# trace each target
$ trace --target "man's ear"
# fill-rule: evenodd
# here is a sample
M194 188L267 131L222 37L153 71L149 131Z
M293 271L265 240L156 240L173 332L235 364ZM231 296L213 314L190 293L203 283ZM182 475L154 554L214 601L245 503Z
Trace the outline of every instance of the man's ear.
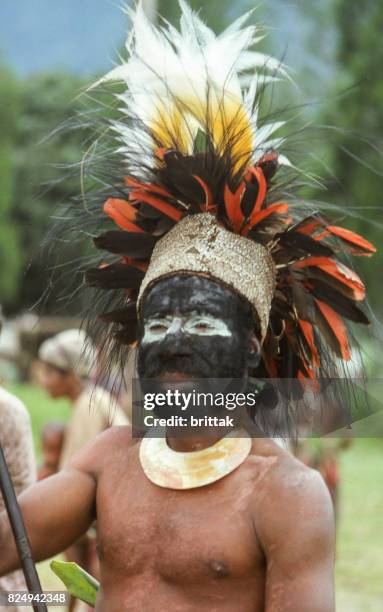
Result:
M250 343L248 357L248 365L251 369L256 368L259 364L261 357L261 345L259 340L253 331L250 338Z

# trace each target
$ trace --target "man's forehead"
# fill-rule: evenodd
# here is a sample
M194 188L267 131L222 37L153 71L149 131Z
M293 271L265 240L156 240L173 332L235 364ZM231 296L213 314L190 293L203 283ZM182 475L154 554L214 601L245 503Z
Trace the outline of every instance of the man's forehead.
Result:
M152 287L145 298L143 305L143 315L146 317L154 314L182 312L183 313L201 312L216 315L232 315L236 309L235 307L238 300L237 296L227 289L212 280L196 276L178 276L162 280Z

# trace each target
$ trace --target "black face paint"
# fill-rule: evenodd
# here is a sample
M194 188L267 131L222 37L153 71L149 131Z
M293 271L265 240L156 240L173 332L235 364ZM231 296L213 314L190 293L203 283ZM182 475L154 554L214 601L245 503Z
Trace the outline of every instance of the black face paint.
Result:
M251 337L254 330L254 321L251 306L243 299L232 291L209 279L197 276L175 276L160 281L150 289L144 300L142 307L142 322L140 332L140 344L138 352L138 373L141 378L157 378L174 372L192 378L242 378L247 375L249 366L253 367L257 357L251 343ZM225 323L231 333L227 335L211 335L207 336L189 333L183 328L168 333L158 341L142 342L145 331L145 321L168 316L185 316L190 313L197 313L218 318Z

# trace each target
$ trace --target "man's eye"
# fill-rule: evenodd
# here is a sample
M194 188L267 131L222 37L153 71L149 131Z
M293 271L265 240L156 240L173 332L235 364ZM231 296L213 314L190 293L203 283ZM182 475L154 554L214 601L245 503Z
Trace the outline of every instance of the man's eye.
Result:
M165 324L157 323L151 323L153 324L149 324L148 328L150 332L158 334L164 333L166 332L168 328Z
M211 331L213 329L211 325L205 322L198 322L193 325L193 329L199 332L203 332L202 333Z

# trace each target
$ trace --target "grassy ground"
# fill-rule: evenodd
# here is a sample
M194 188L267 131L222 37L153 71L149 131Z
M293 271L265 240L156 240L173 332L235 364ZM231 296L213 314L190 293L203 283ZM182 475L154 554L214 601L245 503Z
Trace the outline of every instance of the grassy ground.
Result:
M383 608L383 439L356 439L351 448L341 455L341 470L342 482L338 528L338 538L336 576L337 612L380 612ZM38 432L43 424L50 420L65 420L70 412L68 402L49 400L41 390L26 385L18 385L11 388L26 404L31 414L37 453L41 453ZM46 563L40 569L45 589L61 589L60 584L52 574ZM58 612L60 608L52 608Z
M337 583L338 612L380 612L383 608L383 443L383 439L360 439L355 441L351 449L344 452L341 461L341 471L342 479L341 502L338 530Z
M65 421L68 419L70 412L69 402L64 399L53 400L47 396L43 390L35 386L22 384L14 384L6 387L23 401L27 407L31 417L36 453L39 461L41 455L40 432L44 424L50 421Z

